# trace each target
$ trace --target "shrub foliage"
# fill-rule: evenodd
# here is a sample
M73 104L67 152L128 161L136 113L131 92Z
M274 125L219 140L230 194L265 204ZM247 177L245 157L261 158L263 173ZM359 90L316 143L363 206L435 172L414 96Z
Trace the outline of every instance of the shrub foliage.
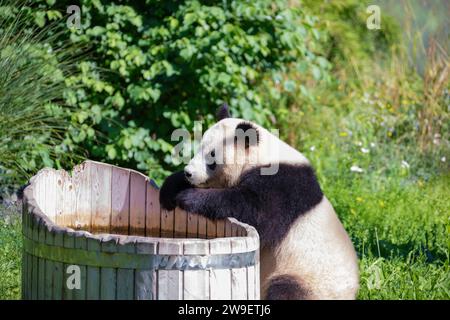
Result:
M67 80L68 88L66 95L68 104L78 108L71 116L72 125L65 143L85 146L91 158L137 168L159 179L172 167L170 154L173 142L169 140L173 129L182 127L191 129L195 120L204 120L206 125L212 121L212 115L219 104L226 102L230 104L235 116L240 116L268 125L273 110L265 104L257 88L266 76L303 62L302 72L313 72L317 76L325 75L327 64L317 53L317 44L321 35L315 25L315 19L298 8L289 6L286 1L201 1L197 0L179 1L122 1L117 3L84 0L79 2L81 28L68 28L63 37L69 37L73 43L90 44L91 53L80 62L80 74ZM43 25L54 19L65 25L68 17L66 10L73 1L41 1L33 4L36 23ZM282 85L289 89L293 82L285 79Z

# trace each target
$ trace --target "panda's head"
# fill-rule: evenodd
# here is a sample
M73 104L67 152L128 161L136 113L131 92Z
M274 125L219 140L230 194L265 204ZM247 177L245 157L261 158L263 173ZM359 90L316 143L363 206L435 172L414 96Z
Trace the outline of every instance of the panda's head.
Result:
M264 139L265 130L261 127L251 122L240 119L229 117L228 107L225 105L218 111L218 122L208 129L204 134L200 144L199 150L184 169L186 177L190 183L198 187L228 187L234 185L244 171L252 167L260 165L259 156Z

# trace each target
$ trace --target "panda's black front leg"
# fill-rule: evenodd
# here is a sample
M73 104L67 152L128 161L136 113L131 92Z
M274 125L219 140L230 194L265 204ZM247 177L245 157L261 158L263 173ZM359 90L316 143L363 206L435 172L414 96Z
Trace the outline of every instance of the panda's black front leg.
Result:
M223 189L212 189L193 188L182 191L176 196L176 202L179 207L184 210L191 213L196 213L207 217L211 219L223 219L227 217L233 217L238 219L242 219L245 216L254 214L257 209L252 203L245 191L231 188Z
M173 210L176 206L176 196L182 191L193 187L187 180L185 176L184 171L179 171L167 177L162 186L160 190L160 196L159 194L160 203L163 209L169 210Z

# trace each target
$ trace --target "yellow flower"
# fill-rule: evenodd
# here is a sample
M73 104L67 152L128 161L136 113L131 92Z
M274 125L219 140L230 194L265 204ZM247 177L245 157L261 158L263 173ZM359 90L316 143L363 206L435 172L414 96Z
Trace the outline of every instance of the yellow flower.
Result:
M338 134L342 137L344 137L348 136L348 133L347 132L341 132Z
M363 202L363 198L359 197L357 197L356 200L358 202Z
M385 206L385 202L381 200L379 200L379 204L381 208L384 208Z

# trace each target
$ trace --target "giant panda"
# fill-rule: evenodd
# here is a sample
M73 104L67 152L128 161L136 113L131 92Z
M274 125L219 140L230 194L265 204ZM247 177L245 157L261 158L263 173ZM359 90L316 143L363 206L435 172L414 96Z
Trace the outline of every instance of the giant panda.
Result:
M259 125L245 120L229 117L228 106L223 106L219 113L219 121L204 133L198 153L194 156L183 170L168 177L163 184L160 191L160 202L163 209L172 210L177 206L188 212L197 213L212 219L222 219L228 217L233 217L256 228L260 236L261 246L261 297L268 299L292 300L297 299L355 299L359 285L357 257L351 241L328 199L323 194L310 163L302 154ZM244 139L237 139L243 135Z

